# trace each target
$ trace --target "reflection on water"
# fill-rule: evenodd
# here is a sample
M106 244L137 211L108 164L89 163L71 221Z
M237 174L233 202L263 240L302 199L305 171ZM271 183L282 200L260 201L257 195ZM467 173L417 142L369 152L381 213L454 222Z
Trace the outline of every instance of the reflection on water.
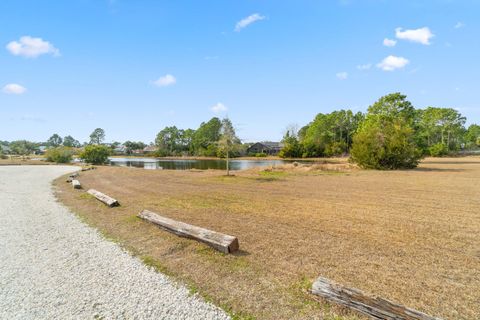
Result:
M110 158L110 164L114 166L134 167L155 170L159 169L180 170L199 169L203 170L210 169L226 170L226 161L221 159L203 159L199 160L187 159L166 159L144 158ZM284 164L290 161L278 160L230 160L230 170L243 170L256 167L264 167Z

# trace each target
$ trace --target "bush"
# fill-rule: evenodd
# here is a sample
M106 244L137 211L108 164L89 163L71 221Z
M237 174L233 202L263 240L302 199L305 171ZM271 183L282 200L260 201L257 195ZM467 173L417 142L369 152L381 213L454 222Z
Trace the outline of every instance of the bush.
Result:
M111 152L111 150L109 147L102 145L88 145L80 155L80 158L84 160L85 162L93 164L102 164L106 163Z
M438 143L433 145L428 148L428 153L429 151L430 156L435 157L439 157L447 155L449 152L447 145L443 143Z
M263 153L255 153L255 155L253 156L258 157L267 157L267 154Z
M346 142L342 141L336 141L338 142L333 142L327 145L325 149L325 156L329 157L343 155L341 154L345 154L348 146L347 146Z
M60 163L68 163L72 161L73 150L71 148L67 147L59 147L55 148L51 148L46 151L46 157L47 161L51 162Z
M351 160L363 168L372 169L404 169L416 167L421 158L421 153L414 141L414 132L407 124L393 123L389 123L364 125L354 137L351 152Z

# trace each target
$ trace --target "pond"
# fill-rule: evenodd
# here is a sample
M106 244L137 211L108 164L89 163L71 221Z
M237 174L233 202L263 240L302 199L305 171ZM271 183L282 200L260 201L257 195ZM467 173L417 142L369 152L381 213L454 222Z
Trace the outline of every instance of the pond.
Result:
M163 169L174 170L178 170L201 169L199 170L213 169L226 170L226 161L221 159L168 159L146 158L109 158L110 162L110 165L115 166L134 167L152 170L159 170ZM265 167L279 165L292 162L287 160L272 160L261 159L257 160L230 160L230 170L243 170L258 167Z

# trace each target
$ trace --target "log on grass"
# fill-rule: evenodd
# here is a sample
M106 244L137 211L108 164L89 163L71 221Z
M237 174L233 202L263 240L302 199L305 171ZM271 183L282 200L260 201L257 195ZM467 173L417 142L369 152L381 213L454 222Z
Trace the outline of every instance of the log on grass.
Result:
M116 206L120 204L118 202L117 200L106 195L98 191L93 189L90 189L86 192L94 196L95 198L104 203L110 207Z
M313 283L312 289L312 293L339 304L350 308L366 315L373 319L392 320L441 320L440 318L436 318L423 313L395 303L379 297L368 295L357 289L344 287L328 279L320 277Z
M81 189L81 184L79 180L74 180L76 179L72 180L72 185L74 189Z
M236 237L224 234L188 224L161 216L153 212L144 209L138 216L141 218L153 223L165 230L180 236L197 240L206 244L223 253L233 253L239 249L239 243Z

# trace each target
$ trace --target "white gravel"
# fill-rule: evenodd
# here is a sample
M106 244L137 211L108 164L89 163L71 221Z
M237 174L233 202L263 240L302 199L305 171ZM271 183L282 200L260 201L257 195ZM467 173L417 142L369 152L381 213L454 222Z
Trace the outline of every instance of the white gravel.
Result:
M188 289L173 282L167 277L148 268L115 244L104 239L98 232L81 222L71 212L56 201L52 192L51 182L54 178L72 171L74 167L62 166L0 166L0 319L230 319L223 311L195 296L190 296Z

